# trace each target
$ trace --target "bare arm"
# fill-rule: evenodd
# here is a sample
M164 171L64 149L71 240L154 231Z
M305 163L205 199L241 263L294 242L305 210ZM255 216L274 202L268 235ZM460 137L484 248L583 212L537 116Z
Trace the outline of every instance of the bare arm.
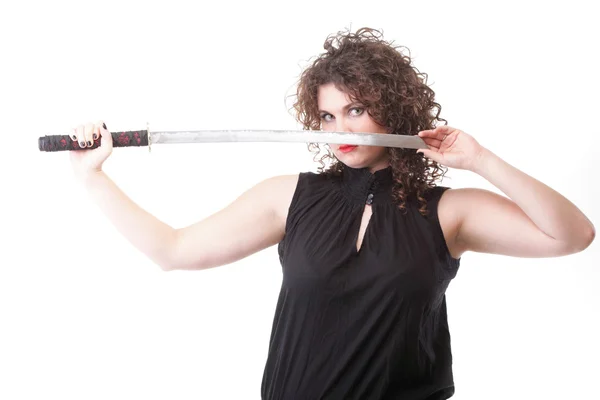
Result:
M278 243L284 237L287 214L299 175L286 175L268 179L258 184L244 193L226 208L193 225L176 230L173 269L206 269L231 263Z
M172 227L161 221L140 207L121 190L110 177L100 170L88 173L82 178L85 188L92 199L109 220L124 237L139 250L164 269L172 263L171 250L175 241L175 231Z
M280 241L285 230L285 220L298 175L284 176L267 179L247 191L226 208L203 220L185 228L175 229L147 212L130 199L103 171L96 171L85 177L85 186L94 201L122 235L138 249L165 270L184 269L204 269L233 262L270 246Z
M508 198L483 189L465 189L447 190L441 198L439 204L440 223L451 253L455 259L467 251L499 254L520 257L556 257L575 253L586 249L595 238L595 228L589 219L571 202L561 194L511 165L481 145L470 135L458 129L444 125L430 130L420 131L419 135L426 143L429 149L417 150L437 162L448 167L469 170L479 174L503 192Z
M509 198L486 190L469 188L449 190L440 201L440 211L444 212L447 227L456 234L450 240L456 257L467 251L498 254L520 257L557 257L579 252L588 247L595 237L595 228L586 216L572 203L556 191L507 163L492 153L486 150L474 170L504 192Z

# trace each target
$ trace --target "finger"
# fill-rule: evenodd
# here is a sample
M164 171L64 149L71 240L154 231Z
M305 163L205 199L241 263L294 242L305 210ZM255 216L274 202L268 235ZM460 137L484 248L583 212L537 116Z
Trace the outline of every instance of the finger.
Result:
M79 143L79 147L81 148L85 148L86 147L84 139L84 132L85 128L84 125L78 125L76 129L76 136Z
M431 159L439 163L443 160L443 156L438 152L431 150L424 149L420 149L416 152L421 154L426 158Z
M92 137L93 141L96 141L100 136L100 129L101 127L95 124L93 130Z
M423 138L424 137L430 137L435 136L434 130L423 130L418 133L418 136Z
M442 144L442 140L434 138L425 138L423 139L426 144L433 147L440 148L441 144Z
M433 130L439 133L449 134L451 131L455 129L447 125L442 125L438 126Z
M77 141L77 128L75 127L71 129L71 134L70 132L69 136L73 141Z
M423 140L432 139L437 139L441 141L443 139L444 135L444 134L439 132L435 130L426 130L418 133L418 136L422 138Z
M95 124L94 135L93 139L95 140L100 137L101 132L100 131L103 127L103 129L107 129L106 125L103 120L97 120Z
M99 129L100 134L102 138L102 142L101 146L108 146L112 147L113 143L111 134L106 127L106 124L102 122Z
M431 150L435 152L441 152L443 147L445 146L441 141L432 139L424 142L427 144L429 150Z
M92 140L94 128L94 124L92 123L87 123L85 126L84 136L85 135L84 139L86 143L87 147L91 147L93 144Z
M100 137L100 129L102 125L102 121L98 121L94 123L92 133L92 140L95 141Z
M439 126L434 129L421 131L418 135L421 137L424 137L437 138L441 139L446 135L453 129L445 125L441 125L443 126Z
M428 158L429 154L430 154L430 150L424 149L419 149L418 151L417 149L417 154L421 154L423 157Z

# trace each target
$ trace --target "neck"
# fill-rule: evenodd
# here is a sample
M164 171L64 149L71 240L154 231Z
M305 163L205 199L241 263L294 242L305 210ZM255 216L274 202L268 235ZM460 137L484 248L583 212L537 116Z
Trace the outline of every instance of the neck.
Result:
M393 176L391 166L376 165L359 168L354 168L344 165L342 176L342 186L348 197L359 204L365 204L365 202L372 200L376 204L382 204L392 201L390 194L393 184Z
M388 168L390 165L387 159L385 160L372 165L367 166L368 170L372 173L374 173L377 171Z

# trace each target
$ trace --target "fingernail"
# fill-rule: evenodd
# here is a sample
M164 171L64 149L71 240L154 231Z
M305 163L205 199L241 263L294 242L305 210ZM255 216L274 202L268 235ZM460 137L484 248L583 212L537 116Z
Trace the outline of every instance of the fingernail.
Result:
M85 142L81 141L79 143L80 147L85 147Z
M93 135L93 139L96 140L97 138L97 134L94 133Z
M87 144L87 145L91 147L92 145L92 141L88 141Z
M103 123L103 128L107 130L107 127L105 123Z

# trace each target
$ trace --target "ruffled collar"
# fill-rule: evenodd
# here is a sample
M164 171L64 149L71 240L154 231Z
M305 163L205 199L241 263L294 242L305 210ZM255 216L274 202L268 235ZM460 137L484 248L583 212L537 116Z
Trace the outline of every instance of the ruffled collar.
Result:
M392 169L391 165L386 168L378 170L373 173L370 172L369 168L354 168L344 165L342 175L342 187L344 192L349 198L358 203L365 204L375 204L388 203L392 201L391 194L391 190L394 182L393 179Z

